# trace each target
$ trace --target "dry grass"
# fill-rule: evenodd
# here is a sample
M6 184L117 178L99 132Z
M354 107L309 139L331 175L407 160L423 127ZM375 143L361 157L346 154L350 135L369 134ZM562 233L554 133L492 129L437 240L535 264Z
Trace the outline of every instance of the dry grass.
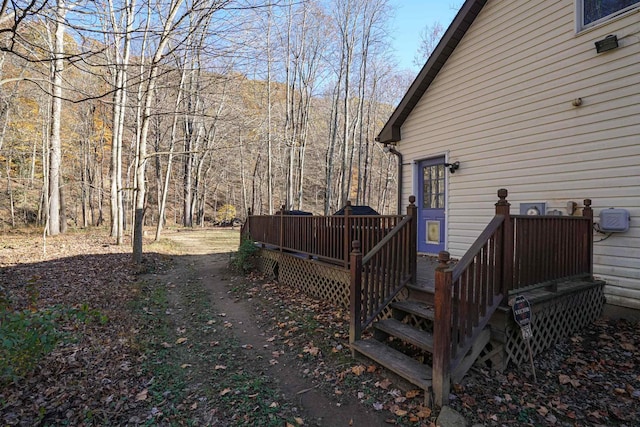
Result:
M176 229L163 232L163 238L158 242L154 242L148 245L147 250L150 251L173 255L183 255L187 254L192 255L217 254L235 252L238 248L240 241L240 232L239 228L234 229L226 228L216 228L214 229Z

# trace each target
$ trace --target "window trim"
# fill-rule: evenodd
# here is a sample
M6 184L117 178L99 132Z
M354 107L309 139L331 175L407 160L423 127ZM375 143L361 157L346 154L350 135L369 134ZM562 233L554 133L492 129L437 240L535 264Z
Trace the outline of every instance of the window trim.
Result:
M636 10L640 10L640 1L625 8L603 17L599 19L588 24L584 24L584 0L575 0L576 34L586 30L593 28L629 12Z

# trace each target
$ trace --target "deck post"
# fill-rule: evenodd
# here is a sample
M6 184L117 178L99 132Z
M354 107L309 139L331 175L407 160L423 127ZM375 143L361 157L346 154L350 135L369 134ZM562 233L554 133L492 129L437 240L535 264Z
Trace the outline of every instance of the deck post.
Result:
M411 217L411 220L409 236L409 254L408 252L409 260L409 269L411 277L409 282L412 284L416 284L417 280L417 223L418 219L417 212L417 208L415 204L416 197L413 195L409 197L409 204L407 207L407 216Z
M363 256L360 250L360 242L356 240L352 242L352 250L350 254L350 312L349 343L353 343L361 338L361 328L362 282L362 260Z
M451 351L452 345L451 341L452 315L452 271L448 269L448 263L450 259L450 254L446 251L440 251L438 255L439 264L436 268L435 273L435 292L434 299L435 313L434 336L433 365L432 380L434 396L434 403L441 407L447 404L449 395L451 370Z
M508 193L507 189L499 189L497 193L499 200L495 205L495 211L496 215L504 215L502 248L499 262L502 266L501 289L502 294L506 301L509 292L513 287L513 283L514 265L513 261L514 257L514 238L513 221L510 215L510 204L506 199Z
M280 211L280 220L279 241L279 249L281 253L283 251L284 235L284 214L286 205L283 204Z
M349 267L350 249L352 244L351 237L351 230L350 217L352 213L351 201L347 201L344 210L344 221L343 244L345 269Z
M593 209L591 208L592 200L590 199L583 199L584 206L582 216L589 219L589 224L587 232L586 230L585 242L586 250L588 258L588 271L591 276L593 276L593 234L592 230L593 224Z

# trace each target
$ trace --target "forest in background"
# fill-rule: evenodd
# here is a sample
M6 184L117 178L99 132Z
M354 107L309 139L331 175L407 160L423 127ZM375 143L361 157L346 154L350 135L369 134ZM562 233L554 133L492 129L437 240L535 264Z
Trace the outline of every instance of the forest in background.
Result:
M358 205L369 205L381 213L396 213L397 158L373 140L413 78L409 71L397 71L390 47L389 18L394 11L387 0L274 0L100 0L94 1L41 0L24 3L24 9L4 10L0 18L0 179L5 188L0 207L6 214L0 228L40 223L51 236L65 231L68 225L83 227L110 224L112 236L121 244L125 230L134 229L134 259L136 240L141 241L142 225L155 226L157 239L165 225L204 226L223 216L245 217L247 213L271 214L283 207L330 215L349 200Z

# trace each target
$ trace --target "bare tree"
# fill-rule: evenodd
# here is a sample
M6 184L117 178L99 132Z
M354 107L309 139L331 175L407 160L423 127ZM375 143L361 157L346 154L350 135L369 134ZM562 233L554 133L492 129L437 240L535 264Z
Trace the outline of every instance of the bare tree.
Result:
M355 195L357 202L386 207L393 198L396 160L372 141L397 99L399 84L385 54L384 27L388 0L337 0L330 4L320 0L266 2L249 0L224 1L206 0L101 0L82 10L80 1L64 20L68 34L63 58L62 95L54 97L47 66L54 64L53 31L50 45L23 32L14 40L27 40L18 55L7 54L12 60L11 73L0 76L4 89L21 77L41 84L40 97L21 91L14 101L6 89L0 96L8 115L7 136L0 139L2 160L12 159L0 169L10 175L13 192L23 173L35 177L55 171L54 150L49 150L53 109L43 103L63 100L60 135L69 207L83 210L85 226L97 193L111 195L111 230L117 243L122 243L127 225L135 215L134 257L139 263L142 251L142 225L154 225L159 239L166 218L185 225L204 224L205 216L220 205L236 203L240 217L251 207L254 212L271 211L285 202L291 208L329 212ZM103 188L98 150L104 150L105 159L111 158L110 188ZM22 27L46 35L44 19ZM36 124L36 130L14 125L18 119ZM145 176L146 165L155 166L152 180ZM27 73L19 74L20 62L28 64ZM21 98L38 106L32 112ZM225 14L211 15L220 7L226 7ZM103 27L87 24L101 18ZM50 187L41 203L46 205ZM106 142L98 141L100 131ZM78 48L73 41L84 41Z
M355 197L358 203L364 204L366 193L366 184L368 177L367 171L369 163L369 146L373 139L370 104L376 100L377 81L374 77L376 72L370 65L376 63L372 60L384 53L384 49L378 48L383 40L383 32L380 24L385 21L388 10L388 4L384 1L367 3L363 9L360 26L361 30L359 56L360 56L359 65L358 92L352 146L357 155L357 180ZM350 170L353 170L353 155L350 162ZM349 176L354 176L353 171Z
M417 66L422 67L433 52L440 40L444 32L444 27L438 22L434 22L433 24L427 25L421 30L420 37L420 43L417 51L414 57L413 63Z
M301 4L298 10L288 9L287 20L287 29L286 53L287 57L285 61L286 76L285 135L288 154L287 179L287 198L289 206L302 210L304 197L305 171L305 160L312 109L312 102L320 71L325 40L323 31L325 15L313 2Z
M144 89L142 94L140 132L137 141L135 161L135 169L136 173L134 230L133 247L133 261L139 265L142 261L142 246L143 226L146 192L146 178L145 174L147 158L147 144L151 115L152 104L154 100L155 90L159 73L161 61L166 55L165 51L170 41L176 22L186 18L179 15L183 0L171 0L158 38L156 47L149 65L148 75L143 83Z
M111 69L113 91L112 114L112 120L110 178L110 210L111 236L115 238L118 245L123 244L124 226L124 218L122 154L125 124L125 119L128 91L128 72L130 64L131 48L135 10L135 0L123 0L120 5L114 4L113 0L107 0L105 7L106 18L104 24L104 33L106 45L112 48L107 52L109 60L108 64Z
M53 38L53 45L51 67L51 80L52 90L51 117L49 139L50 149L49 153L48 194L48 235L58 235L66 226L66 221L61 230L61 222L65 219L65 215L61 213L61 180L62 154L60 133L62 106L62 73L64 69L64 49L65 17L68 10L66 0L58 0L57 6L54 13L54 22L55 30Z
M372 55L384 53L384 48L376 45L383 44L382 29L389 6L387 1L357 0L341 0L336 3L333 19L338 39L338 48L335 54L338 58L333 62L339 65L335 69L335 85L331 94L332 98L329 137L327 153L325 213L329 213L331 207L342 206L353 194L352 181L354 176L360 178L362 173L354 167L363 165L360 159L354 166L355 153L361 151L367 140L367 131L365 127L365 97L372 94L368 83L369 65ZM362 199L360 186L356 185L355 197ZM332 201L336 195L336 204ZM339 162L337 168L334 162Z
M158 12L158 18L162 19L161 30L156 32L157 38L154 43L155 47L142 84L143 88L140 107L141 118L136 150L135 163L136 176L135 183L135 205L133 251L134 262L141 263L142 259L142 231L144 216L146 192L145 170L147 159L147 145L156 85L157 85L162 63L168 53L182 46L196 28L211 14L227 5L228 0L194 0L185 8L185 0L170 0L165 10ZM184 25L193 14L198 18L189 25Z
M25 40L20 34L21 28L33 18L41 15L47 11L52 0L28 0L23 2L15 1L3 0L0 5L0 35L3 36L0 42L0 51L7 52L26 58L23 48Z
M272 117L273 113L272 104L272 62L273 58L272 49L272 42L271 38L273 22L273 14L272 5L269 6L267 13L266 49L267 85L267 129L266 133L267 145L267 183L268 215L274 214L273 194L273 171L272 148L273 139L272 136ZM255 206L252 207L255 213ZM258 163L256 162L256 172Z
M158 218L156 226L155 240L158 241L160 238L164 223L166 206L170 183L170 179L174 156L175 142L177 138L177 132L179 115L178 108L182 101L182 95L187 72L187 68L183 67L182 69L178 91L175 98L175 109L169 137L169 147L167 157L167 164L162 185L159 189L159 195ZM160 167L160 156L157 156L156 160L158 163L157 170L158 168L159 178L162 178Z

